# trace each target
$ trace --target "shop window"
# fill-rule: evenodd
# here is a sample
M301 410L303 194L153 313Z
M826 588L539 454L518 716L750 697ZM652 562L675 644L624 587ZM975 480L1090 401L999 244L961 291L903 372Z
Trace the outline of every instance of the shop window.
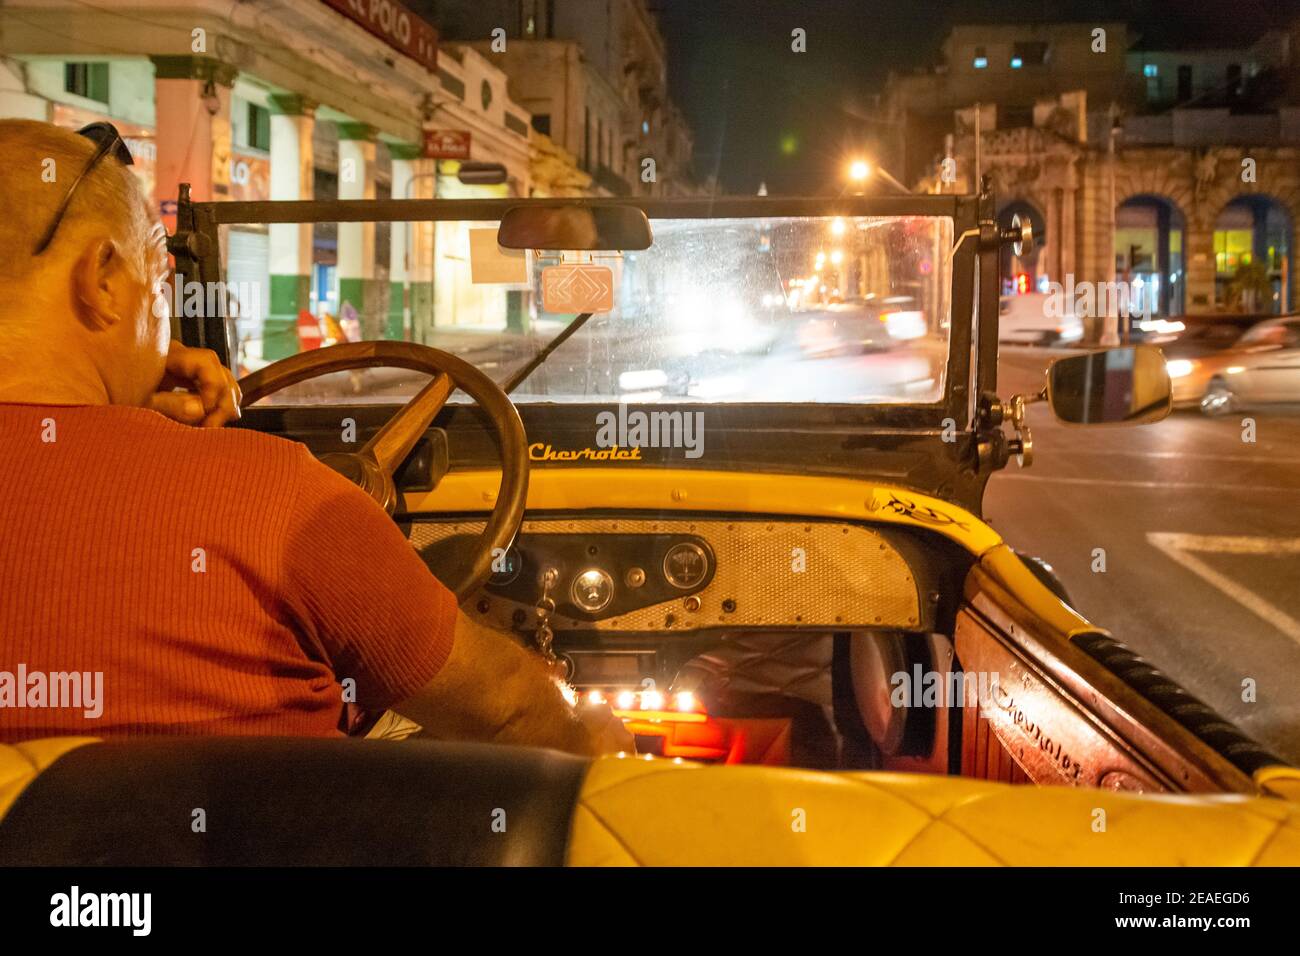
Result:
M65 91L80 96L107 104L109 100L108 89L108 62L87 63L83 62L65 62Z
M988 59L984 46L979 46L975 48L973 63L974 69L985 69L988 65Z

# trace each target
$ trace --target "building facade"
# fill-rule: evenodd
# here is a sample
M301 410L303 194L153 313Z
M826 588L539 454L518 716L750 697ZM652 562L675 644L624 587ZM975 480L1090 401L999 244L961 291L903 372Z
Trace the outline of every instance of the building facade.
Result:
M696 195L701 191L691 172L693 141L688 125L667 93L667 54L657 21L643 0L610 0L601 4L584 0L429 0L424 6L446 37L464 41L508 74L512 96L532 114L534 127L575 158L578 169L591 178L592 195Z
M394 0L372 5L345 0L273 0L235 5L223 0L138 0L129 10L65 0L8 0L0 8L0 116L37 119L75 128L100 118L115 122L129 145L136 171L171 230L179 184L188 182L197 201L529 196L537 151L528 111L510 97L507 76L473 48L441 45L434 27ZM326 338L389 338L426 341L434 328L447 325L504 327L510 310L503 293L480 302L451 301L452 291L469 283L451 273L468 268L464 223L324 224L232 227L223 236L223 257L232 286L260 302L237 302L241 364L250 370L310 344L312 324ZM467 187L456 176L462 160L501 163L507 171L505 184Z
M1136 295L1136 310L1164 316L1225 310L1280 312L1295 309L1294 253L1296 216L1300 216L1300 103L1291 80L1300 66L1300 30L1263 32L1252 44L1230 48L1149 46L1120 23L956 27L943 46L942 62L931 70L891 78L880 109L894 135L886 148L886 162L912 184L930 191L972 191L983 174L991 177L1004 225L1016 214L1033 222L1039 247L1023 260L1006 251L1007 292L1045 287L1052 282L1128 283Z

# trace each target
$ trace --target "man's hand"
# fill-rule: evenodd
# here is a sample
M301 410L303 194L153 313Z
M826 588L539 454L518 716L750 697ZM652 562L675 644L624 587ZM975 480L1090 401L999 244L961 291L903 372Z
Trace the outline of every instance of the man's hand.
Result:
M207 349L187 347L173 340L167 356L164 377L157 392L150 399L148 407L180 423L208 427L218 427L240 417L240 403L242 396L233 374L221 364L215 353Z
M622 720L615 716L609 704L591 704L580 702L577 709L579 720L587 732L590 742L590 751L593 755L624 752L635 753L635 738L626 728Z
M458 615L452 653L440 673L423 689L392 709L421 725L427 735L443 739L468 740L553 748L587 756L618 751L634 752L634 739L607 705L580 704L576 709L566 701L551 669L534 653L519 646L511 638L475 623L462 613Z

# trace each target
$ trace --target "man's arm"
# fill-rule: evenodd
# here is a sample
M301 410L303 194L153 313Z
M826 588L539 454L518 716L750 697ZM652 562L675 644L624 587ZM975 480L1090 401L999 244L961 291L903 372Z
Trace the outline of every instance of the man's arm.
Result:
M551 747L582 754L634 749L634 740L606 707L572 708L560 693L559 686L542 659L513 642L506 636L479 625L458 612L451 656L436 677L425 688L392 709L421 725L432 737Z
M350 482L313 459L302 448L294 512L286 533L284 594L303 638L321 649L338 680L352 679L358 706L373 713L390 707L422 725L432 736L553 747L584 754L633 748L632 738L606 707L581 708L576 717L542 660L506 637L467 620L458 610L454 597L430 572L383 509Z

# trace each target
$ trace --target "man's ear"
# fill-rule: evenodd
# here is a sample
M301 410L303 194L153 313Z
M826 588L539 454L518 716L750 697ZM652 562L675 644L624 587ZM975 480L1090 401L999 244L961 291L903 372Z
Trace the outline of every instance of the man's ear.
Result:
M102 237L90 242L75 264L73 270L73 291L78 317L86 326L95 331L107 330L123 318L121 305L130 299L124 284L131 282L120 249L112 239Z

